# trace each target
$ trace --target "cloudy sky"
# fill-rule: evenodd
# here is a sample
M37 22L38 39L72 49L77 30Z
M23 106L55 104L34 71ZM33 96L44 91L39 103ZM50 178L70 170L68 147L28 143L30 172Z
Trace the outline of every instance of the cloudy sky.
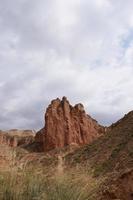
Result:
M102 124L108 125L120 118L124 114L133 109L133 14L133 0L38 0L0 0L0 129L23 128L40 129L43 125L44 111L51 100L57 97L67 96L72 104L80 102L84 104L86 111L99 121Z

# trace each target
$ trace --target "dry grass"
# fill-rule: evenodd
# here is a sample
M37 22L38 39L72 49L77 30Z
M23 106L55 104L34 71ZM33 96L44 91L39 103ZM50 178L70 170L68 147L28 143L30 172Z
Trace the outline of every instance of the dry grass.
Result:
M19 171L5 172L0 174L0 199L3 200L89 200L96 199L95 195L98 188L101 182L101 180L95 179L90 175L86 174L84 170L74 169L73 171L72 169L66 172L59 176L58 172L51 176L46 174L45 169L33 169L27 169L25 170Z

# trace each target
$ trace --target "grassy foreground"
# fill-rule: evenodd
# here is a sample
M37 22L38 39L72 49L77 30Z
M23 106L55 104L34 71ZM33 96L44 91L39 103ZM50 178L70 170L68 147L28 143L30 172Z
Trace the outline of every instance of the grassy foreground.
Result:
M3 200L91 200L96 199L95 194L96 196L96 191L99 186L101 181L99 179L99 181L86 174L82 171L76 170L71 170L67 172L60 174L56 173L53 175L47 175L41 168L40 172L39 170L28 170L16 171L0 173L0 199Z

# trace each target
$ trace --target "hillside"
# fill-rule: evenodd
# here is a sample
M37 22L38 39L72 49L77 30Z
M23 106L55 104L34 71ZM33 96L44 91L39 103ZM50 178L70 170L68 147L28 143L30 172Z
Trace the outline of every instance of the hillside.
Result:
M133 200L133 111L126 115L120 120L109 127L105 135L100 138L89 145L80 148L69 154L65 158L65 162L68 167L72 168L77 166L81 166L87 170L92 172L93 177L99 178L105 177L106 180L101 186L98 193L100 193L102 197L100 198L105 200L110 199Z
M89 145L85 145L85 146L77 150L71 154L67 155L66 159L66 163L70 165L75 165L78 163L82 163L86 162L90 164L95 170L94 169L94 174L97 176L113 170L117 170L117 171L133 166L133 133L133 112L131 112L126 115L120 120L114 124L111 125L108 129L105 135L101 137L100 138Z
M124 200L133 200L133 110L117 122L106 128L99 125L96 121L86 114L81 104L72 107L65 97L61 100L57 99L53 101L48 108L46 114L46 126L34 135L33 131L27 130L21 131L14 129L7 132L1 131L0 136L0 198L5 200L9 199L18 200L32 199L43 200L78 200L111 200L115 199ZM48 142L47 147L51 148L45 148L45 143ZM2 186L4 181L5 187ZM52 136L52 131L54 132Z

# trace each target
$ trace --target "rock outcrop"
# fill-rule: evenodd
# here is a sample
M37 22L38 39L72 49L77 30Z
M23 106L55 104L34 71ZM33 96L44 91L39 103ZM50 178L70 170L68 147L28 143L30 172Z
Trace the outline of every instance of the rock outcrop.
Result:
M35 133L31 130L23 130L11 129L13 130L5 131L0 130L0 144L5 145L7 145L11 147L15 147L23 145L26 145L34 141L34 139Z
M76 104L74 107L69 104L69 102L66 97L63 97L62 101L58 98L55 100L53 100L46 110L45 119L45 126L36 136L36 141L40 142L43 141L44 150L47 151L47 150L51 150L55 148L62 148L68 145L74 144L79 145L90 143L97 138L103 134L105 130L105 128L99 125L96 120L92 119L89 115L86 114L84 108L82 104Z

